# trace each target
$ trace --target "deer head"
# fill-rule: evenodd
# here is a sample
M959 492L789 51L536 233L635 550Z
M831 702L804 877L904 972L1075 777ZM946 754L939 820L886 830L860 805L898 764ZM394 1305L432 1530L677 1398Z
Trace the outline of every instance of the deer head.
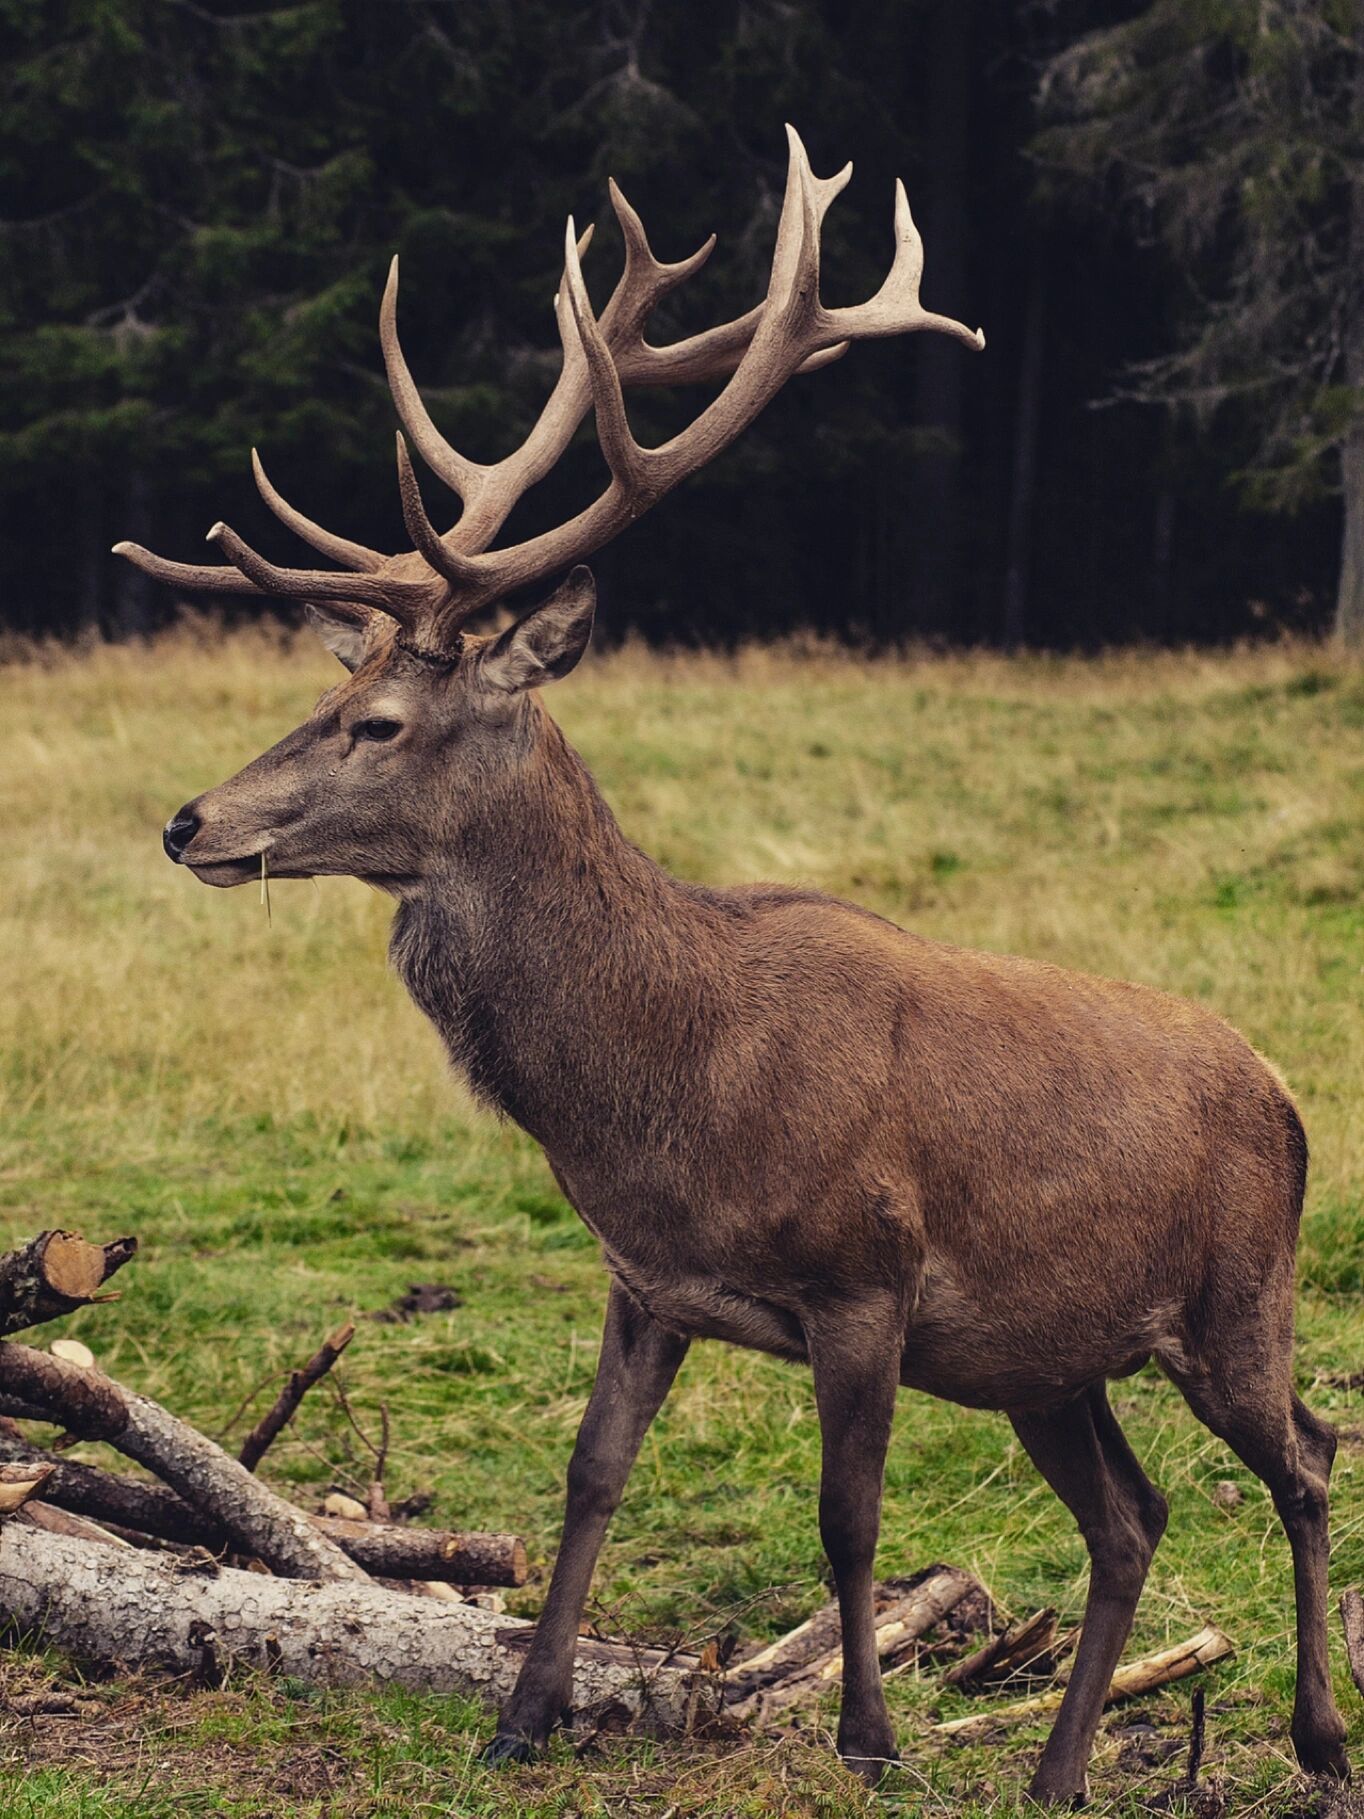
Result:
M982 349L984 336L919 304L924 250L901 183L895 185L895 257L881 289L864 305L828 310L819 297L820 228L825 212L852 172L816 179L798 135L788 126L788 172L766 300L745 315L668 346L651 345L644 333L654 307L708 259L715 237L678 264L655 259L638 216L612 181L609 194L626 243L624 272L600 320L593 312L579 266L592 232L579 239L570 217L555 311L563 349L561 375L535 427L520 447L496 465L479 465L455 451L435 428L411 377L396 334L397 260L393 262L381 309L381 338L390 388L402 425L425 462L464 502L458 523L442 535L427 514L403 433L397 435L398 484L411 550L390 557L321 528L277 494L253 450L254 475L265 502L286 525L343 571L279 569L220 522L209 533L229 565L205 566L168 561L125 541L114 550L157 579L195 591L301 601L351 679L323 697L307 722L229 781L183 807L164 830L166 850L206 882L227 886L259 876L264 861L275 876L349 872L398 889L421 874L431 847L457 825L461 805L533 744L540 712L532 690L572 669L590 637L594 595L589 572L578 567L552 597L496 639L470 637L464 629L474 613L564 571L613 538L687 476L727 448L791 377L837 360L854 340L932 329ZM590 406L610 478L599 498L567 522L517 545L491 548L515 501L555 465ZM656 448L641 447L631 432L623 397L626 386L681 384L720 378L728 383L680 433Z

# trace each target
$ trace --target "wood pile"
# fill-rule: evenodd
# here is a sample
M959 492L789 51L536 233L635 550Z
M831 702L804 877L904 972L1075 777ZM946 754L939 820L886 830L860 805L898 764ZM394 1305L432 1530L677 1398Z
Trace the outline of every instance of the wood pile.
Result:
M347 1322L289 1380L235 1457L165 1408L103 1374L83 1344L63 1339L42 1351L7 1337L91 1304L118 1298L105 1285L137 1252L132 1237L99 1247L72 1233L48 1230L0 1259L0 1455L0 1621L13 1633L42 1638L81 1660L131 1668L149 1667L219 1685L236 1662L321 1685L388 1683L499 1696L511 1689L532 1625L502 1615L494 1588L521 1586L528 1572L525 1544L514 1534L438 1530L393 1521L383 1485L388 1435L377 1446L367 1499L330 1498L320 1513L302 1509L264 1484L254 1472L312 1387L332 1369L355 1334ZM589 1713L606 1705L665 1727L687 1723L697 1711L700 1659L598 1641L579 1649L574 1706ZM64 1452L75 1440L99 1442L144 1469L145 1477L69 1460ZM26 1430L33 1421L60 1427L60 1438L44 1449Z

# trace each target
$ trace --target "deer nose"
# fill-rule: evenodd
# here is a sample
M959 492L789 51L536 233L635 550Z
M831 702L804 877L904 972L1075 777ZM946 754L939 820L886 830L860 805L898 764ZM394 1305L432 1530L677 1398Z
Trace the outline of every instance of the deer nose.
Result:
M190 805L185 805L169 822L163 830L163 845L168 858L180 864L184 853L200 828L200 818Z

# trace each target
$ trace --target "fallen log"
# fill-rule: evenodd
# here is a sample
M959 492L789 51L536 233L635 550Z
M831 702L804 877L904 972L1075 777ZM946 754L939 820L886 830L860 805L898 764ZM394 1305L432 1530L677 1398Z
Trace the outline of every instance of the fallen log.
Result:
M247 1664L315 1686L394 1684L439 1692L455 1691L499 1697L511 1690L533 1626L467 1605L438 1603L366 1582L297 1582L225 1568L213 1574L187 1573L154 1554L112 1548L9 1523L0 1532L0 1618L79 1658L200 1678L210 1652L217 1677L233 1663ZM573 1685L573 1705L580 1714L614 1701L655 1730L685 1728L708 1699L708 1683L694 1662L680 1665L653 1652L591 1642L579 1645Z
M1235 1646L1220 1628L1209 1624L1188 1640L1117 1668L1105 1695L1105 1705L1147 1693L1188 1676L1233 1654ZM1004 1706L990 1708L934 1726L939 1734L955 1734L1042 1716L1060 1707L1064 1694L1064 1687Z
M431 1530L307 1515L307 1521L365 1571L376 1576L467 1584L520 1586L529 1575L524 1542L510 1534ZM163 1485L148 1483L50 1455L0 1431L0 1461L52 1467L43 1495L45 1502L76 1514L165 1542L196 1546L219 1554L235 1546L225 1527L190 1508L178 1494Z
M0 1387L46 1407L82 1438L104 1440L149 1469L224 1530L237 1551L260 1558L273 1571L288 1577L325 1580L363 1578L363 1570L313 1526L306 1515L271 1491L216 1444L147 1397L122 1388L101 1375L9 1341L0 1341Z
M238 1455L239 1463L252 1472L274 1440L293 1417L308 1390L332 1368L354 1337L356 1329L353 1323L347 1321L331 1335L305 1365L291 1373L275 1403L244 1441Z
M124 1393L108 1379L47 1353L7 1340L0 1340L0 1393L6 1399L0 1405L7 1416L14 1408L26 1416L64 1424L70 1431L90 1440L114 1440L127 1425L128 1413Z
M440 1531L379 1522L355 1522L341 1518L318 1516L310 1518L316 1528L374 1575L402 1579L442 1580L450 1583L496 1586L521 1586L528 1578L528 1563L524 1541L512 1534Z
M151 1470L195 1508L214 1518L225 1530L237 1551L255 1556L283 1576L329 1581L363 1578L363 1570L315 1528L305 1513L274 1493L213 1442L145 1396L124 1391L129 1414L128 1426L112 1440L116 1448Z
M829 1603L809 1618L745 1660L735 1664L731 1672L731 1684L755 1691L764 1685L773 1683L827 1655L838 1643L840 1623L837 1603Z
M829 1602L796 1627L740 1661L734 1662L729 1671L729 1684L732 1695L755 1692L765 1685L776 1683L818 1661L826 1661L839 1644L841 1632L838 1602ZM874 1607L878 1624L890 1620L894 1611L937 1573L956 1570L936 1563L910 1578L897 1578L877 1582L874 1588ZM974 1593L984 1611L989 1610L989 1596L978 1581L970 1580L967 1594L953 1604L949 1615L964 1609Z
M101 1247L65 1230L44 1231L24 1245L0 1257L0 1337L67 1315L102 1297L99 1292L106 1281L137 1252L137 1239L128 1236Z
M894 1656L945 1617L977 1583L970 1574L948 1565L931 1570L907 1595L876 1614L876 1636L878 1657L884 1660ZM841 1673L844 1660L839 1646L799 1666L774 1684L762 1684L746 1692L745 1671L752 1672L756 1663L741 1664L731 1682L741 1689L741 1696L727 1705L727 1713L732 1717L766 1719L804 1700L818 1698ZM813 1622L806 1634L816 1627Z

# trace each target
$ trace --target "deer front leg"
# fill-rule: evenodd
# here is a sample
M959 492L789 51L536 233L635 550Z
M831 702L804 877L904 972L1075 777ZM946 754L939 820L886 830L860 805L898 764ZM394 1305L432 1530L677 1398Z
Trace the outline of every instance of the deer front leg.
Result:
M578 1433L567 1476L567 1506L561 1542L546 1600L526 1660L483 1758L489 1762L530 1760L571 1705L573 1665L578 1628L600 1546L646 1431L665 1398L689 1346L687 1340L664 1330L612 1279L595 1384Z
M828 1313L806 1329L822 1435L822 1467L819 1512L821 1538L833 1571L839 1603L843 1658L842 1704L837 1749L848 1767L874 1786L888 1763L898 1759L877 1656L873 1602L873 1564L878 1535L885 1459L892 1424L904 1324L898 1303L889 1296L874 1305L859 1304Z

